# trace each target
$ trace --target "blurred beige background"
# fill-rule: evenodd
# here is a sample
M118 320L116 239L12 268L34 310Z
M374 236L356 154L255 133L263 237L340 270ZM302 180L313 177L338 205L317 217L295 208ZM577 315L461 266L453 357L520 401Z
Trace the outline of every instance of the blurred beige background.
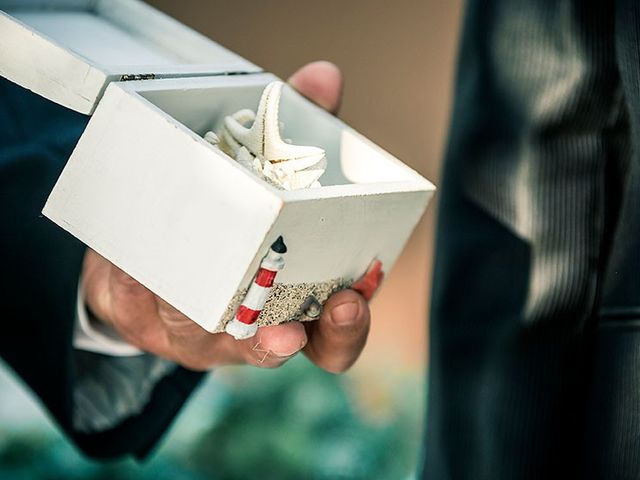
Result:
M453 83L454 62L463 0L326 0L322 1L286 0L148 0L148 2L269 71L285 78L306 62L319 59L331 60L343 70L346 82L341 118L437 184L440 164L446 136ZM374 319L369 344L363 357L352 372L354 376L373 371L383 362L389 368L412 375L424 369L426 356L426 317L432 256L435 210L433 203L373 304Z

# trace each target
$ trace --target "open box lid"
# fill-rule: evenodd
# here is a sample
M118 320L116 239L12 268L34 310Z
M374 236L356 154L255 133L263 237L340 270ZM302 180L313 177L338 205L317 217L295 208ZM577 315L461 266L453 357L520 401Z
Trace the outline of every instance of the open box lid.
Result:
M84 114L92 113L110 82L142 79L204 76L260 72L260 68L159 11L138 0L0 0L0 75L52 101Z

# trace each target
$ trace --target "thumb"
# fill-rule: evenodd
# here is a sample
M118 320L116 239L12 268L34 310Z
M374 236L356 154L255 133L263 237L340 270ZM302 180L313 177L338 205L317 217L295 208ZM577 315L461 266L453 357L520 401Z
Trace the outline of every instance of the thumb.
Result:
M368 306L364 298L353 290L344 290L331 296L324 306L322 315L317 322L310 322L309 329L309 341L305 349L306 355L318 366L328 371L335 373L343 372L355 362L365 345L370 325L370 314Z
M289 84L303 95L322 107L331 113L337 113L341 102L343 86L343 80L342 75L338 67L333 63L326 61L315 61L304 66L294 73L288 80Z

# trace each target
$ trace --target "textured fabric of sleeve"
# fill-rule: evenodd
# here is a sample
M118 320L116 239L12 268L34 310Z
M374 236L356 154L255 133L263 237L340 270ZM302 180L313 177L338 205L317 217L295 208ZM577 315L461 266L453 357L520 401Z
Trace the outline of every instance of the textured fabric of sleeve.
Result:
M77 396L80 376L92 362L77 362L81 356L72 346L78 283L85 246L40 214L43 205L87 123L87 118L45 100L0 78L0 254L2 262L0 273L0 309L2 313L2 332L0 336L0 354L40 399L55 419L79 448L89 455L106 458L128 454L145 455L157 442L203 375L177 367L159 380L145 394L145 402L131 415L114 425L109 425L97 432L88 432L74 421L73 413L78 401L87 402L86 395ZM157 370L145 367L142 371L152 374ZM120 366L114 366L112 371L125 372Z
M104 431L115 427L128 418L138 415L143 411L156 384L165 376L176 369L176 364L150 354L145 354L134 356L113 356L76 349L73 355L73 361L75 365L75 376L73 388L73 429L87 434Z
M618 207L614 191L622 186L629 151L626 114L613 45L613 2L512 0L468 1L460 54L453 117L441 191L431 314L430 367L425 479L503 479L582 478L586 400L591 368L591 342L589 334L599 295L603 265Z

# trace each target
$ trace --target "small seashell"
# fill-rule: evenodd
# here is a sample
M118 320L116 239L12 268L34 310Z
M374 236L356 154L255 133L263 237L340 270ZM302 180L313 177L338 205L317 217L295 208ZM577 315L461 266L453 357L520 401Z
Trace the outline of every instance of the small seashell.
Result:
M204 137L206 141L215 146L219 144L220 143L220 139L217 134L212 131L207 131Z
M308 317L314 319L319 317L322 311L322 307L318 301L312 296L306 301L306 307L303 313Z

